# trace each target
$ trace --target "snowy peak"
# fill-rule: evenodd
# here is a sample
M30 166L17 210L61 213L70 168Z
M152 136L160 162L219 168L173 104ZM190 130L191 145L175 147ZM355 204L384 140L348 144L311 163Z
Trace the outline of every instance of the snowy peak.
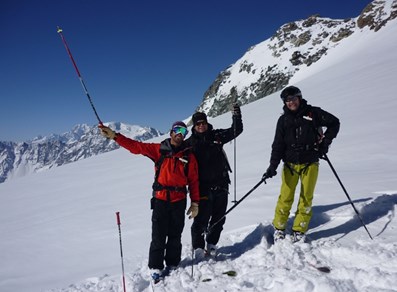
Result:
M45 137L40 136L28 141L20 143L8 142L0 142L0 183L13 178L25 176L25 175L76 161L113 150L120 148L117 144L103 138L100 134L97 126L91 126L84 124L77 125L70 131L60 135L55 134ZM115 122L105 123L116 131L137 140L147 140L154 137L160 136L162 133L152 128L126 124Z
M32 142L30 143L37 144L42 143L46 141L57 141L59 140L65 142L77 141L79 140L85 135L91 131L91 127L89 125L83 124L78 124L73 127L71 131L63 133L64 134L52 134L48 136L38 136L27 142Z
M133 134L134 139L139 140L141 141L146 140L162 135L162 133L150 127L143 127L136 125L131 125L118 122L108 122L110 123L105 123L106 125L115 131L123 134L132 138L131 134L132 136Z
M369 4L363 11L357 20L357 24L360 29L368 26L371 30L377 31L383 27L386 23L396 18L397 16L397 0L377 0Z
M375 32L397 16L397 0L383 0L370 3L357 18L337 19L323 18L318 15L313 15L306 19L285 24L279 28L272 37L250 48L239 60L219 74L213 83L205 93L202 102L196 110L205 112L212 118L231 110L231 103L247 104L280 90L286 86L292 77L301 76L310 69L311 65L322 59L326 59L327 53L354 34L359 34L368 29Z

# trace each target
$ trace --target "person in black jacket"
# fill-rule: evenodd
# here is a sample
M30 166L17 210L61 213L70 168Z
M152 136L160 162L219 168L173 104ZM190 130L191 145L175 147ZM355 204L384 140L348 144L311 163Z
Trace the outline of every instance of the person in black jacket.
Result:
M304 241L312 214L312 204L314 191L317 180L319 168L319 159L328 152L329 147L339 131L340 125L339 119L318 107L310 106L302 96L300 89L294 86L288 86L281 93L281 98L284 103L284 113L278 120L271 153L270 164L262 178L271 178L277 174L276 170L281 160L283 160L284 164L282 172L282 183L279 197L277 203L273 223L275 229L274 236L275 241L285 238L285 231L291 208L294 201L294 193L299 180L301 181L301 189L296 213L292 228L293 241ZM323 127L327 130L323 134Z
M216 244L218 243L223 226L225 222L225 217L217 224L211 230L205 237L204 234L207 228L222 218L225 214L228 202L228 198L230 179L228 173L231 169L227 159L226 154L223 149L223 145L234 139L243 132L243 127L240 107L236 103L233 108L232 127L225 129L213 129L212 125L208 123L206 114L202 112L196 112L192 117L193 124L192 129L192 135L185 141L190 144L198 162L200 198L199 206L200 212L194 219L191 229L192 243L196 259L202 258L207 254L215 256L217 251Z

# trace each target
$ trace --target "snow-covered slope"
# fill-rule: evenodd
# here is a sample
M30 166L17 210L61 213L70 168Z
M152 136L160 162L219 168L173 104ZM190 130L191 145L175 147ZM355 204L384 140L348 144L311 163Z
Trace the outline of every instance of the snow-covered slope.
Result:
M374 239L370 239L326 162L322 161L314 201L314 215L308 235L312 240L311 246L304 244L295 245L285 242L278 246L272 245L270 225L280 186L280 176L270 179L256 190L228 215L220 246L223 255L218 262L204 262L194 267L193 278L189 261L191 250L190 229L191 221L187 219L183 236L183 260L180 268L155 291L395 291L397 286L397 222L396 218L397 192L397 159L395 127L397 123L396 109L397 43L395 39L397 24L395 19L377 32L368 31L345 45L338 46L328 58L313 64L314 74L308 74L294 81L310 104L320 106L341 119L341 129L330 150L329 157ZM72 292L95 291L122 291L119 240L115 212L120 211L127 291L150 291L147 258L150 239L150 203L153 163L145 157L132 155L123 148L94 157L0 184L0 291L65 291ZM242 198L260 179L267 166L276 122L281 112L282 103L277 93L242 107L244 131L237 140L237 199ZM211 120L216 128L231 126L231 114L227 113ZM309 265L315 262L331 266L330 274L321 273ZM232 162L234 145L230 143L224 147ZM237 270L237 276L232 278L222 274L226 270ZM233 200L234 188L232 187L229 201ZM206 283L200 280L211 277L212 281Z

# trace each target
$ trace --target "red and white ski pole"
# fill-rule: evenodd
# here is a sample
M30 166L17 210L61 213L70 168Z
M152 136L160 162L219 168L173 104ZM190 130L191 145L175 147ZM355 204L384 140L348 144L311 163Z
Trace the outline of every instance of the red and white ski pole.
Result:
M116 212L117 222L119 233L120 251L121 255L122 273L123 291L126 292L125 278L124 271L123 254L122 246L121 229L120 212Z
M96 117L100 125L102 125L103 124L95 108L91 98L89 94L86 86L83 79L77 66L70 50L63 35L63 30L59 27L57 27L57 31L60 36L68 54L72 62L77 74L84 91L88 99Z

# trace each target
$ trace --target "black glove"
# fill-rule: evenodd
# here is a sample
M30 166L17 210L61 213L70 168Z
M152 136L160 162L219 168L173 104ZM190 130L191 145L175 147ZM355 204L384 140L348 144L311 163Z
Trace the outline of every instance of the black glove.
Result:
M324 155L328 153L329 147L331 143L332 142L326 139L325 139L319 144L319 148L318 150L320 158L324 156Z
M233 105L233 115L236 116L241 116L241 111L240 106L236 103L234 104Z
M272 165L270 165L264 174L263 173L262 179L271 178L276 175L277 175L276 167L275 167Z

